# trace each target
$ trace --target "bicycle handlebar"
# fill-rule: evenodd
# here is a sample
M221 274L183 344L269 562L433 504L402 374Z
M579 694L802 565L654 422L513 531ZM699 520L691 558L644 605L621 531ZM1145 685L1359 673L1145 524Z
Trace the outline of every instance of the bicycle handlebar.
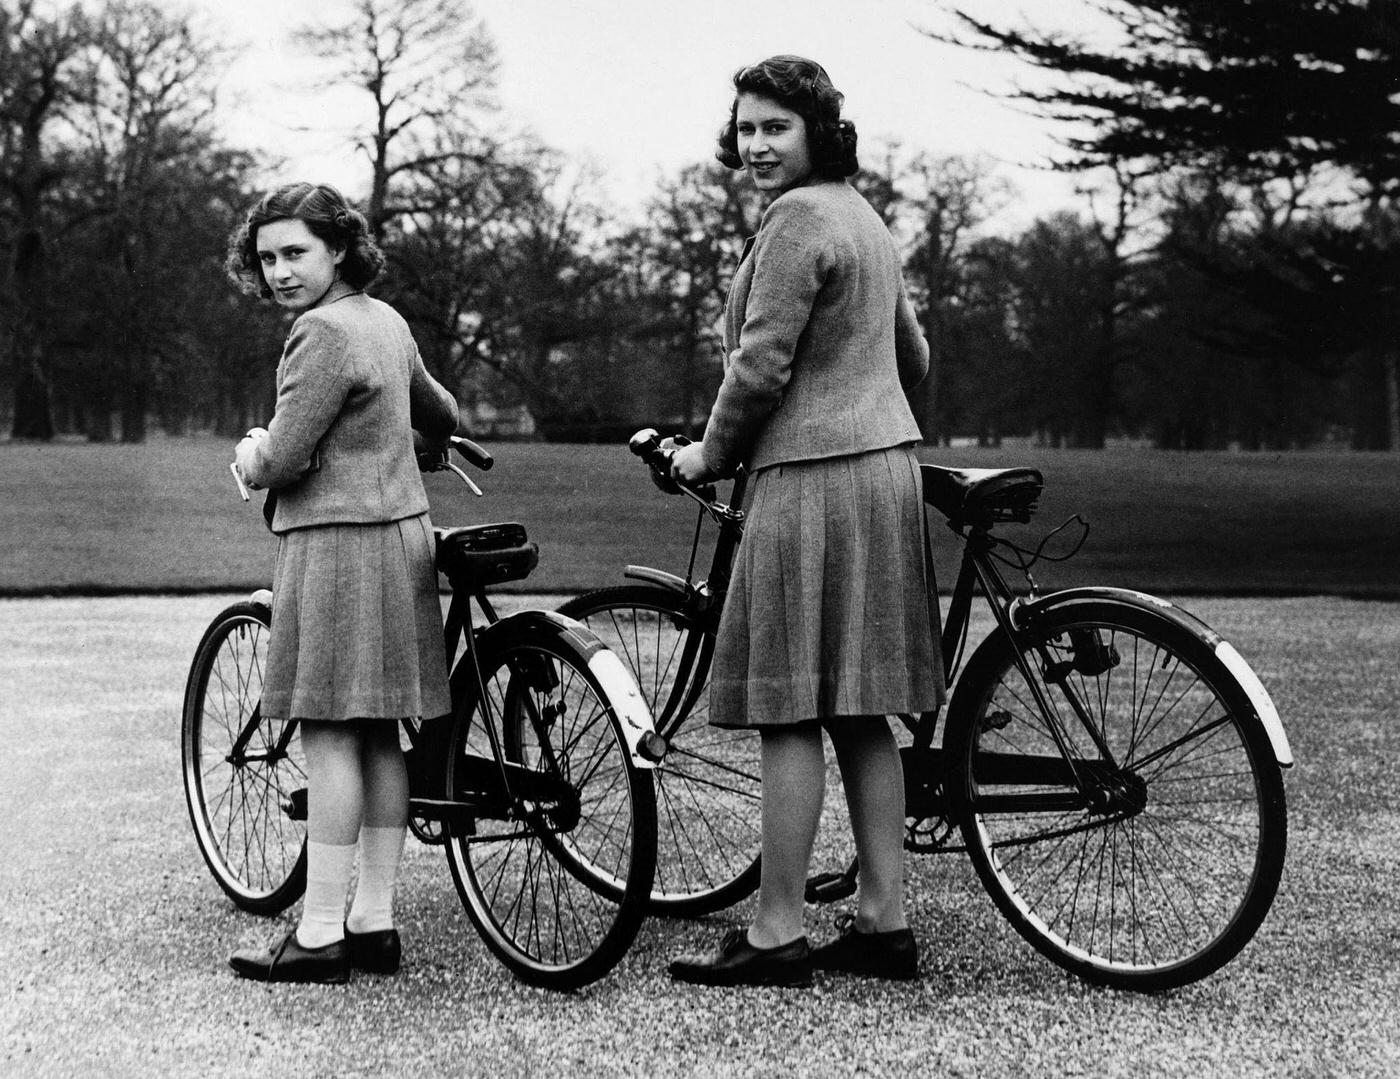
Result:
M471 440L461 436L452 436L449 440L449 444L458 451L460 455L475 467L482 471L488 471L494 466L494 458L489 452Z
M628 447L631 452L642 459L648 465L654 483L659 489L668 494L687 494L707 504L711 504L717 499L717 491L713 484L692 485L671 475L671 463L678 446L689 444L690 440L683 435L674 436L670 447L663 446L659 433L653 427L637 431L629 440Z
M472 440L459 436L451 436L443 448L417 452L418 467L422 472L450 471L457 475L475 495L481 496L483 492L467 474L450 460L450 449L454 449L470 464L482 471L489 471L495 463L492 455Z

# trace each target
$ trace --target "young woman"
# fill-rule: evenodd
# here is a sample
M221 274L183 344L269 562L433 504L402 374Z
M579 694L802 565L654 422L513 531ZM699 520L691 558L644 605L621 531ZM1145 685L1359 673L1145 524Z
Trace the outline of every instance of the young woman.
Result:
M408 788L396 721L407 716L435 717L451 710L427 498L415 459L415 429L428 444L445 442L458 425L456 400L426 372L406 322L389 306L364 294L385 263L362 218L332 186L298 183L281 187L256 202L230 240L228 271L245 288L296 314L277 373L277 404L267 429L255 428L236 447L236 462L247 483L278 492L272 528L279 535L271 632L261 705L264 717L298 720L308 775L307 886L301 923L266 949L236 952L229 963L243 977L282 982L344 982L352 967L386 974L398 970L402 950L391 907L408 815ZM358 847L359 882L347 917L345 906Z
M711 954L678 958L670 967L673 978L705 984L809 984L814 968L896 978L915 978L918 958L903 908L903 792L900 759L886 715L935 709L945 693L937 634L936 596L924 556L921 482L913 447L921 435L903 392L927 373L928 353L906 296L898 253L882 220L845 179L857 170L854 126L839 117L843 100L820 65L800 57L777 56L737 72L734 104L716 156L730 168L746 168L757 188L774 196L731 284L725 319L726 371L702 441L678 449L672 473L692 483L725 476L744 462L753 473L746 531L719 630L712 679L711 722L723 727L757 727L762 734L762 870L757 911L748 929L731 932ZM845 788L860 867L859 909L837 940L811 950L803 930L803 889L824 795L823 728L832 741Z

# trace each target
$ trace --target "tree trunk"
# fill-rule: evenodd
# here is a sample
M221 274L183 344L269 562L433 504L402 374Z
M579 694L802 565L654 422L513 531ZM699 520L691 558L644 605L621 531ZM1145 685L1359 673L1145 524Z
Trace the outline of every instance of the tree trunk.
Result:
M1390 350L1382 358L1385 383L1385 394L1387 418L1388 448L1391 453L1400 452L1400 357L1395 350Z
M147 434L147 419L148 403L144 385L128 386L123 394L121 411L122 429L121 442L129 444L144 442Z
M13 413L12 438L51 441L55 433L52 410L51 386L40 361L38 344L29 343L22 349L16 348L15 377L13 392Z

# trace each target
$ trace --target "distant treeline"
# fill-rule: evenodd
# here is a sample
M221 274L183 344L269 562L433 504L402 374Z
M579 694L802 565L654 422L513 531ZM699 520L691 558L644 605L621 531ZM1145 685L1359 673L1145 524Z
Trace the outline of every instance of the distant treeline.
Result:
M1310 188L1292 177L1188 163L1154 169L1132 168L1128 158L1092 161L1095 193L1010 235L990 227L1016 194L987 162L878 143L865 132L858 185L889 225L904 254L906 278L934 353L934 372L912 401L927 438L1034 436L1049 445L1092 447L1125 435L1173 448L1287 448L1336 439L1360 448L1400 448L1400 392L1395 383L1397 213L1386 188L1358 200L1335 171ZM631 220L609 208L585 172L538 142L511 134L492 97L496 60L488 31L456 0L355 0L346 21L307 28L295 43L363 92L365 121L354 148L366 163L361 200L390 265L376 292L408 317L429 365L476 416L529 416L536 434L555 439L612 438L644 422L698 432L722 372L718 325L729 278L763 208L744 178L711 161L667 177ZM257 148L231 147L219 136L216 85L225 54L184 16L129 0L53 13L23 0L0 0L0 394L13 437L141 441L149 428L234 434L267 419L285 317L234 290L222 270L225 239L268 169Z

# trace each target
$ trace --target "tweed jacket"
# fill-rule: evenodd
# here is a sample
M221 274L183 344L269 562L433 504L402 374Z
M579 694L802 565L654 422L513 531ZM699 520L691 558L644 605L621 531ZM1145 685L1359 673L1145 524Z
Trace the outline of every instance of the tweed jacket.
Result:
M813 179L780 195L768 208L731 284L725 314L725 375L705 431L703 450L707 466L718 475L729 475L740 462L754 470L778 463L860 453L918 441L921 434L904 393L928 373L929 353L905 290L899 257L887 228L868 202L844 180Z
M453 396L428 374L405 320L390 306L359 292L350 292L303 313L293 325L277 370L277 400L266 438L248 442L237 460L245 478L258 486L279 489L272 527L276 533L314 525L395 521L427 511L428 502L414 454L413 428L435 443L446 439L456 428L459 413Z

